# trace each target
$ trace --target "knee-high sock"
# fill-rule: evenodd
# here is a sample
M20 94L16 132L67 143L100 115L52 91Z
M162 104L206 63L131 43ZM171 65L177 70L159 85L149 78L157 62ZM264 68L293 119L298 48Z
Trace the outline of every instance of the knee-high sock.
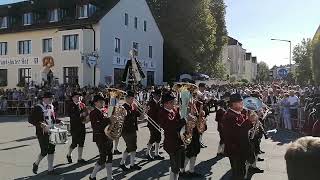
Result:
M55 154L49 154L47 155L48 165L48 171L52 171L53 169L54 155Z
M190 160L190 166L188 167L190 167L189 171L192 173L194 173L194 170L196 161L196 157L191 157Z
M183 167L182 172L185 172L186 170L186 168L188 164L190 159L187 157L185 157L184 168Z
M136 152L134 151L135 152L131 152L130 155L130 166L134 166L135 164L135 160Z
M179 179L179 175L172 172L170 172L170 180L178 180Z
M95 178L97 174L101 168L101 166L97 163L96 163L94 168L93 171L90 176L92 177L90 178Z
M203 143L202 136L204 135L201 134L199 138L200 143Z
M128 152L124 151L122 157L122 161L121 159L120 165L126 164L125 163L128 156Z
M39 165L41 161L44 157L44 155L43 157L40 153L38 156L38 158L35 162L36 165Z
M112 163L106 163L107 176L107 180L112 180Z
M117 140L114 140L114 150L118 150L119 139L115 139Z
M148 144L147 147L146 153L147 157L149 155L151 155L150 150L151 152L152 144Z
M159 156L160 143L159 145L159 143L155 143L155 156Z
M70 146L69 149L69 150L67 155L70 156L72 156L72 152L74 149L73 150Z
M82 158L83 151L83 147L78 147L78 160L81 160Z

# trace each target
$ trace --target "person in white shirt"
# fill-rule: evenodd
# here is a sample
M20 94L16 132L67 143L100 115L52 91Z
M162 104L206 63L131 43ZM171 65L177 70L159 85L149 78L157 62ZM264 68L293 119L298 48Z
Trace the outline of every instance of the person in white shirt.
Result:
M289 94L291 95L288 97L289 107L291 121L293 121L293 119L297 119L298 115L298 108L300 101L299 103L299 99L295 94L293 90L290 90ZM295 127L295 123L292 122L292 126Z

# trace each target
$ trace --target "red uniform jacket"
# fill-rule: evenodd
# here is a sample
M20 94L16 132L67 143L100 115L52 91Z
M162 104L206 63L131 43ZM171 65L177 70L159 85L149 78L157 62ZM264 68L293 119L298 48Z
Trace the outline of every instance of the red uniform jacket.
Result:
M226 110L221 108L218 110L217 109L215 121L216 120L218 124L217 130L221 133L223 128L223 123L222 123L225 113L226 115Z
M93 130L93 142L97 142L110 141L110 140L106 135L104 131L107 126L111 124L110 119L104 116L102 112L98 109L96 108L92 111L91 111L89 116L90 116L91 125Z
M149 109L148 113L147 113L149 117L153 119L155 122L159 124L159 114L160 108L161 108L159 103L155 102L152 98L151 102L150 100L147 105L148 105L150 109ZM148 127L150 128L154 128L153 125L148 122Z
M226 156L231 157L241 157L245 158L248 156L249 148L248 132L249 130L252 126L251 122L248 120L244 114L238 114L229 109L225 115L222 121L223 121L223 129L222 129L224 137L225 147L225 152Z
M185 123L180 117L180 115L178 110L174 110L170 112L163 108L161 108L159 112L160 122L160 124L164 131L164 150L169 154L171 154L175 152L183 147L183 143L179 135L180 129L182 128Z

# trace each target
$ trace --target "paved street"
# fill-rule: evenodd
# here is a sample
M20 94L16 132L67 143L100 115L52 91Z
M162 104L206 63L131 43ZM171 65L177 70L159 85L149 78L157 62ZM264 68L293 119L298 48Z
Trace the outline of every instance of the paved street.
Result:
M53 177L46 176L47 163L45 158L41 163L39 167L39 174L34 176L31 170L31 166L39 152L38 142L34 134L34 128L27 123L26 119L6 118L1 117L0 122L0 180L14 179L21 180L27 179L72 180L87 179L93 168L94 164L97 159L97 150L96 146L92 141L92 133L88 130L84 158L89 160L89 164L84 166L76 164L67 164L65 157L68 145L60 145L56 147L56 151L55 166L57 171L63 174ZM287 132L279 132L268 140L263 140L262 145L262 149L267 152L264 156L260 156L266 160L257 165L266 171L262 174L254 174L252 177L253 180L286 180L285 162L283 156L288 143L296 137L292 134ZM118 167L121 155L114 156L114 166L113 171L115 179L135 179L139 180L150 179L168 179L169 170L168 156L164 151L163 155L167 158L163 161L158 161L148 162L143 158L149 134L145 123L141 123L138 136L138 162L144 168L140 171L128 173L123 173ZM230 173L230 166L227 158L222 159L215 157L219 138L216 129L216 125L213 121L213 115L211 115L208 130L204 139L209 148L203 149L197 161L196 170L200 172L204 175L204 179L218 180L219 179L229 179ZM98 173L97 179L106 179L106 171L103 170ZM124 141L120 140L119 150L124 150ZM73 160L76 161L77 151L73 152Z

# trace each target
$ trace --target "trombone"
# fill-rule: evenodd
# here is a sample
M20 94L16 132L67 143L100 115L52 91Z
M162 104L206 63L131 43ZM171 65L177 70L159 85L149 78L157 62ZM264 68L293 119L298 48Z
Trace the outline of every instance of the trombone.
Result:
M158 124L149 116L147 114L141 103L139 103L135 98L134 101L137 105L138 109L138 110L142 115L143 113L149 123L158 131L161 133L163 133L163 129L161 128L159 124Z

